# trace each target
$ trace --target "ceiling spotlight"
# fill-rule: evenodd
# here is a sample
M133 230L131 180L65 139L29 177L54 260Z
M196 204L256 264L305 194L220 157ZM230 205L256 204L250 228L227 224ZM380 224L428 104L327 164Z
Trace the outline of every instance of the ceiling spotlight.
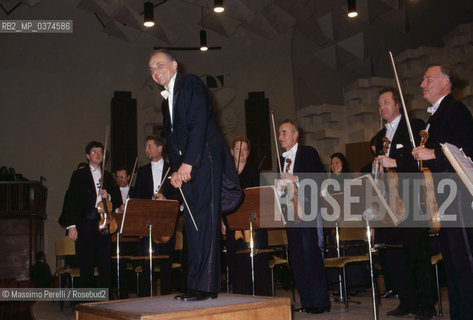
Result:
M152 27L155 25L154 18L154 4L148 1L144 3L144 26L148 28Z
M214 12L219 13L223 12L224 10L223 4L223 0L214 0L214 9L213 7Z
M356 9L356 0L347 0L348 16L348 17L353 18L357 16L358 14L357 10Z
M205 52L206 51L208 50L206 35L206 31L202 29L201 31L200 29L200 50Z

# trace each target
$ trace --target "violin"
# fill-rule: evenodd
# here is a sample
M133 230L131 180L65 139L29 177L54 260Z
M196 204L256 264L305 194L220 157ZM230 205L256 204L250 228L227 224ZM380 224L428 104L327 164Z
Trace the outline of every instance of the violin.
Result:
M111 234L115 233L118 227L114 214L113 210L113 206L111 202L107 199L102 198L102 201L99 202L97 206L97 210L99 214L100 219L98 223L98 228L100 233L105 234ZM104 171L106 155L109 128L106 124L105 140L104 149L104 154L102 162L102 177L100 180L100 190L102 190L103 186Z
M399 219L399 220L403 220L405 212L405 208L402 199L399 194L399 184L397 172L394 170L386 167L386 180L388 188L388 192L389 196L388 201L391 208L395 207L395 213ZM389 146L391 142L387 137L383 137L382 141L383 143L382 153L385 155L388 153Z
M303 214L301 205L299 204L298 197L298 188L296 183L292 182L286 186L287 196L290 200L293 207L295 211L295 217L298 221L302 220L302 214ZM277 156L276 158L278 164L279 174L282 175L282 168L281 163L279 159L279 154L278 141L277 137L274 116L274 112L271 112L272 120L272 124L275 144ZM289 162L286 168L286 172L289 173L290 164Z
M111 234L115 233L118 227L116 220L113 213L113 206L111 202L107 199L102 199L102 201L98 203L97 208L100 218L98 226L100 233L107 233L107 231Z
M433 177L431 172L429 168L423 166L423 162L421 159L419 162L421 172L423 173L425 181L425 185L423 186L424 202L424 211L431 216L430 223L430 228L433 233L439 233L440 229L441 222L439 217L438 206L435 196L434 190L435 190L434 186ZM419 145L424 148L429 136L428 128L427 126L426 130L421 130L419 133L421 140Z

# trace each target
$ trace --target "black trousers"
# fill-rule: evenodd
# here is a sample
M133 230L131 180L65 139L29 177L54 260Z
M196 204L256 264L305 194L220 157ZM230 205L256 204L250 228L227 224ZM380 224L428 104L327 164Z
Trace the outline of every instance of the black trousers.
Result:
M220 260L220 234L219 230L220 226L219 220L222 179L222 165L223 149L220 153L216 152L212 157L207 149L213 146L206 145L202 157L200 167L192 169L192 180L182 185L182 190L191 209L198 231L195 228L189 214L186 209L184 215L184 228L188 250L187 258L188 262L187 287L190 290L196 290L206 292L219 292L221 285Z
M433 272L431 262L431 252L428 234L428 230L424 228L412 228L392 228L385 230L391 235L386 238L387 244L398 244L402 246L401 248L389 248L385 249L386 266L388 272L391 277L394 290L399 294L400 303L414 309L434 309L434 292Z
M329 300L324 265L322 255L318 244L317 229L305 227L291 227L286 229L288 240L289 261L294 277L300 298L302 307L325 307L329 305Z
M448 280L448 290L450 310L450 319L455 320L473 320L473 271L472 267L473 245L473 232L471 228L442 228L440 234L440 244Z
M83 288L91 288L95 287L100 288L110 288L111 284L111 236L99 233L98 228L98 219L92 219L90 220L84 219L77 225L78 234L78 238L76 242L76 252L79 258L80 276L79 286ZM98 281L94 284L94 266L97 266L99 274Z
M457 176L457 187L455 199L446 209L446 214L455 217L454 221L448 222L442 220L442 227L439 235L440 245L448 280L448 289L450 309L450 318L456 320L473 320L473 237L473 230L471 227L473 224L473 198ZM445 199L449 194L447 191L445 194L437 194L437 200L439 204L447 203ZM451 178L451 174L447 177Z

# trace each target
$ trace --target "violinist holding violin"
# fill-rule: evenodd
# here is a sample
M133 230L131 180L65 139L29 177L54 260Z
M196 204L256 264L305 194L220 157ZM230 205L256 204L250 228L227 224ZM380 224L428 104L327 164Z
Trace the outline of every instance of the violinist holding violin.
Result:
M100 217L97 208L105 199L112 202L113 211L122 204L120 192L110 172L101 170L104 153L103 143L92 141L87 144L85 151L89 166L73 172L64 202L63 210L58 222L67 229L68 236L76 243L76 252L79 259L80 273L80 287L87 288L95 287L102 288L109 288L111 284L111 234L105 230L99 231L99 223ZM99 274L96 286L93 285L94 276L93 272L94 266L98 267ZM102 184L102 171L104 176Z
M299 224L293 223L292 227L286 228L288 243L288 249L289 259L294 277L296 286L300 297L301 307L294 311L301 312L312 314L318 314L330 311L330 303L327 290L327 285L323 261L322 253L318 243L318 238L317 221ZM299 126L295 121L288 119L283 121L279 128L279 135L278 139L282 147L286 150L280 158L282 172L281 178L286 179L295 183L299 182L298 175L305 173L323 173L324 169L316 149L311 146L302 145L298 143L299 135ZM305 209L304 215L310 215L311 206L306 203L304 207ZM305 201L310 203L311 196L306 189Z
M407 220L393 228L377 228L376 233L376 242L385 244L386 271L392 279L394 289L399 295L400 304L397 308L387 313L388 316L401 317L415 312L417 320L431 319L435 313L433 291L432 293L433 282L430 259L431 255L428 242L428 230L424 228L417 228L407 225L411 219L413 213L412 200L402 203ZM398 89L392 87L384 87L379 94L378 103L380 116L386 121L385 127L377 133L374 139L377 156L373 163L373 170L378 170L378 174L389 169L394 174L400 173L418 172L417 163L411 154L412 146L410 140L406 118L401 111L401 100ZM425 127L424 121L417 119L413 119L410 123L413 132L418 132ZM403 182L398 175L398 185L402 186ZM421 137L417 135L415 139L417 145ZM404 195L398 187L398 195Z
M461 148L466 155L473 159L473 120L472 115L465 105L453 97L452 91L457 83L457 78L452 67L445 65L431 65L426 71L421 84L424 99L431 105L427 110L430 114L425 130L429 135L424 147L413 148L412 154L418 160L422 160L424 166L428 167L434 174L434 181L437 185L440 181L440 173L448 174L455 172L453 168L442 151L440 144L447 142ZM473 292L473 233L470 224L464 222L472 218L472 201L471 196L459 179L455 179L457 188L455 199L445 210L445 215L455 215L457 221L455 225L448 226L442 223L439 235L440 247L442 253L448 280L448 290L450 309L450 319L473 319L473 306L472 302ZM439 205L443 203L449 194L437 192L436 195ZM456 175L449 174L448 178L454 178Z

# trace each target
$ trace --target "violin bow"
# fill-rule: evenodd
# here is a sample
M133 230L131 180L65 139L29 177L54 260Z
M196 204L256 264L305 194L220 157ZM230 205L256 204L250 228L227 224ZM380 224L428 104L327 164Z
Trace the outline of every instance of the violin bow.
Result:
M106 156L108 144L109 125L107 124L106 123L105 130L105 135L104 146L103 155L102 166L101 177L102 175L101 181L100 188L102 191L103 187L104 179L104 175L106 160Z
M138 161L138 157L136 157L131 177L129 184L130 187L129 188L125 199L127 199L131 188L131 184L132 186L134 176Z
M160 192L158 191L160 191L162 187L165 182L170 170L170 166L169 166L159 186L156 192L156 194Z
M277 138L275 124L274 111L271 111L271 115L273 131L274 138L277 155L277 158L276 158L278 166L279 172L279 174L282 174L282 170L281 165L279 158L279 150L277 140L278 142Z
M403 95L395 64L393 56L390 50L389 53L391 63L393 70L394 75L399 93L405 117L411 143L413 148L417 147L416 146L412 130L410 123L408 114Z

